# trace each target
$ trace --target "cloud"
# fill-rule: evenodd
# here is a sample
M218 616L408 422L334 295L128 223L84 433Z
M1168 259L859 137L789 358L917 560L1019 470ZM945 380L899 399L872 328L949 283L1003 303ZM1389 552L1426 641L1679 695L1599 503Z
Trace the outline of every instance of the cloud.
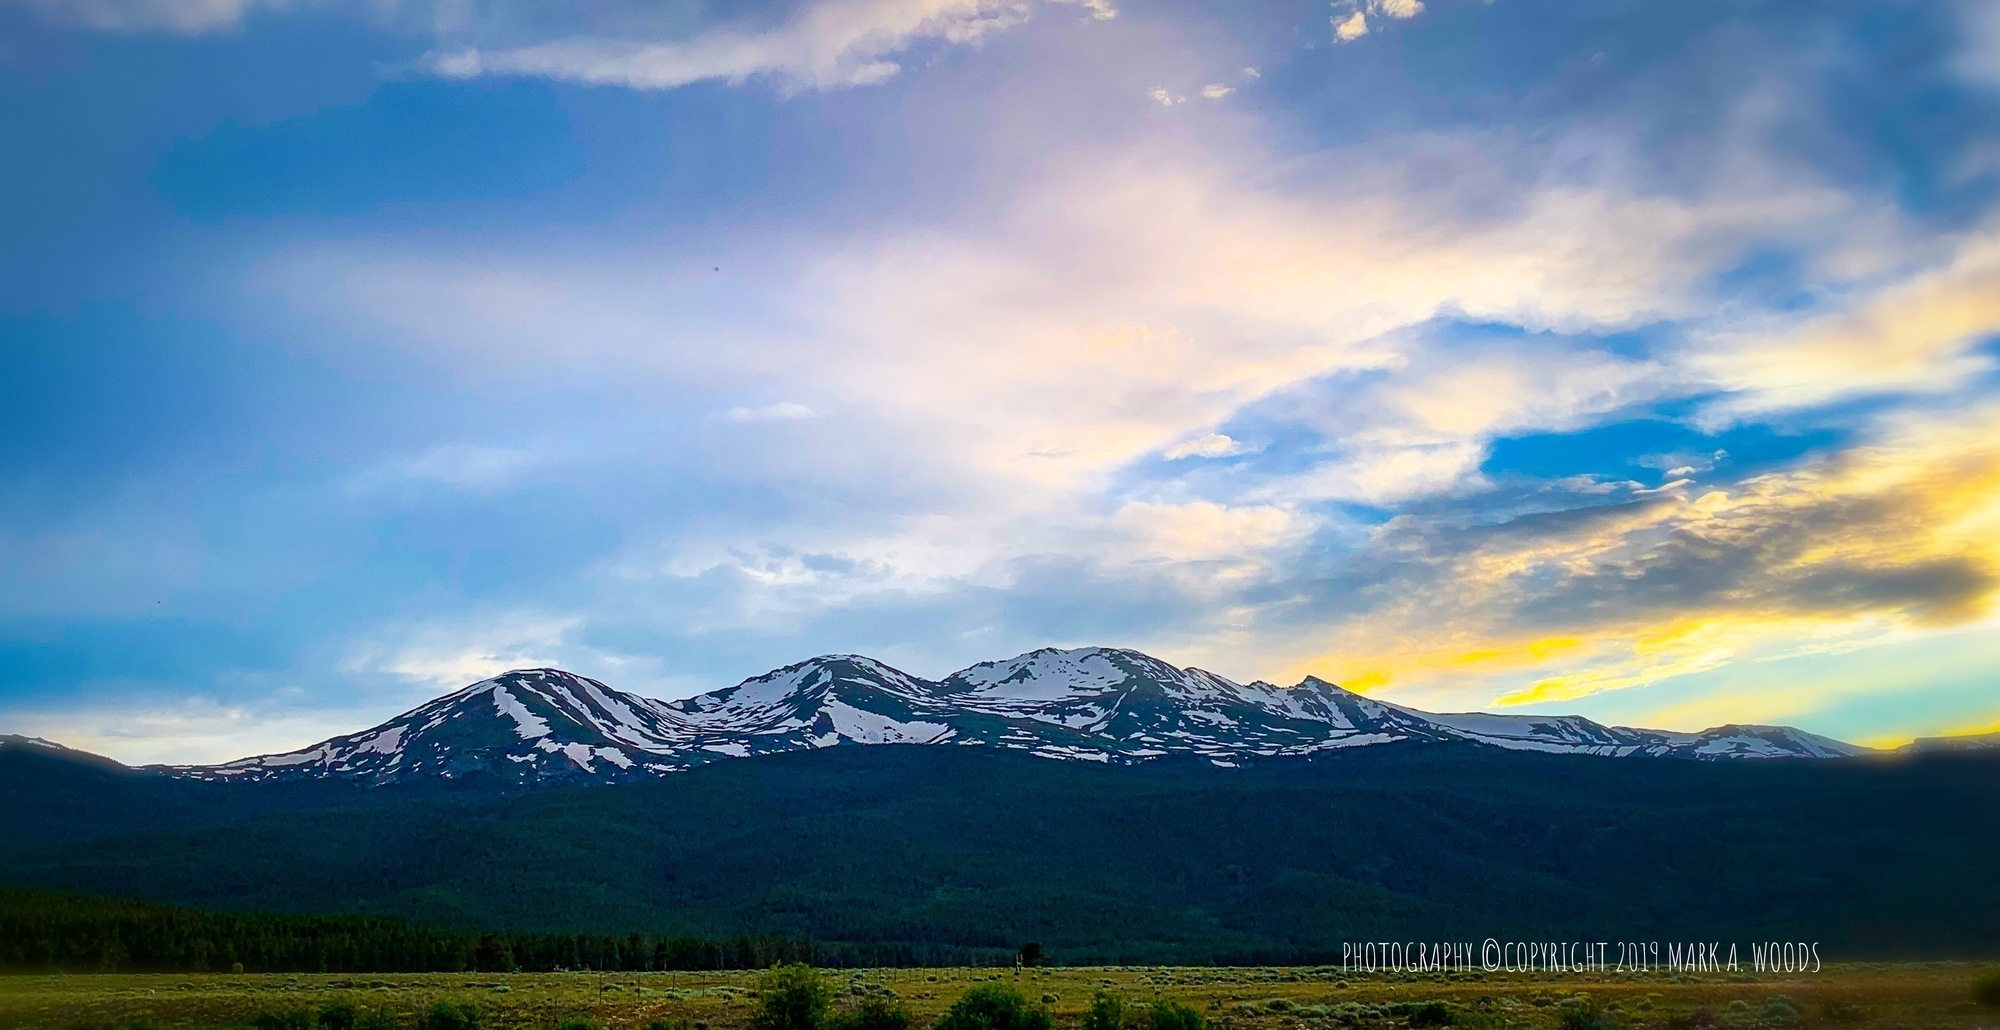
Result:
M1162 455L1168 460L1179 460L1191 457L1220 458L1248 453L1252 449L1225 434L1210 433L1168 448Z
M818 413L804 405L786 401L781 401L759 406L740 406L727 409L720 415L724 420L734 422L755 422L792 421L816 417Z
M1331 19L1335 41L1341 43L1352 42L1368 35L1372 29L1367 18L1369 14L1396 20L1409 20L1426 10L1422 0L1337 0L1333 5L1336 12Z
M1201 88L1200 93L1205 99L1218 100L1228 96L1235 91L1235 87L1219 83L1210 83Z
M1148 90L1148 96L1156 102L1163 106L1169 107L1186 102L1186 96L1176 96L1163 87L1156 87Z
M667 89L707 80L735 82L766 75L795 88L823 89L879 83L901 70L893 56L920 42L974 45L986 35L1023 23L1031 13L1028 0L810 0L775 27L732 24L705 28L686 38L667 40L577 37L502 49L442 48L429 55L424 63L437 74L460 79L485 75L521 75L650 90ZM1115 8L1105 3L1085 3L1093 21L1115 17Z
M1116 18L1119 12L1113 0L1049 0L1049 2L1064 3L1076 3L1085 10L1087 20L1098 21L1108 21Z
M1129 545L1147 560L1174 562L1253 562L1273 550L1302 540L1312 527L1311 521L1286 508L1270 505L1232 506L1206 501L1175 504L1132 502L1122 506L1113 517L1113 523L1130 534Z
M209 698L193 697L162 704L133 699L115 705L83 707L59 711L8 711L9 731L38 736L130 764L185 764L218 763L250 755L285 752L377 721L389 714L368 708L285 710L269 703L255 706L225 704Z
M259 9L284 10L296 5L290 0L25 0L27 5L38 9L50 20L114 32L164 31L193 34L225 29L239 24L249 12Z
M1942 266L1922 270L1849 299L1837 311L1808 315L1789 327L1718 332L1699 341L1684 358L1689 368L1732 394L1705 410L1711 424L1725 424L1756 414L1818 405L1848 397L1894 393L1934 393L1950 390L1993 367L1993 359L1977 349L2000 333L2000 235L1987 232L1965 239Z
M591 644L587 639L591 619L580 613L504 606L457 617L430 616L382 625L348 643L339 667L346 676L366 681L383 677L403 684L376 718L383 718L429 698L514 669L557 666L584 674L621 679L625 690L664 683L657 662Z
M938 651L1144 615L1123 630L1246 674L1317 673L1397 693L1447 693L1464 703L1563 704L1796 647L1830 647L1979 618L1986 572L1946 550L1902 561L1885 550L1924 540L1924 524L1871 516L1898 495L1859 486L1834 466L1788 468L1776 479L1638 485L1600 467L1523 484L1484 470L1497 439L1582 429L1728 389L1752 397L1812 376L1822 342L1756 362L1715 341L1767 346L1841 337L1825 307L1777 322L1716 301L1713 285L1751 255L1836 252L1872 230L1880 199L1845 191L1751 139L1730 142L1700 173L1662 183L1643 142L1604 124L1578 124L1556 137L1502 130L1425 132L1300 157L1269 151L1228 104L1209 113L1231 142L1204 151L1172 139L1094 141L980 184L970 213L873 223L856 232L771 237L761 290L722 313L703 311L665 265L478 246L348 245L290 283L340 291L316 309L369 319L367 335L526 371L589 361L622 387L670 385L700 397L801 397L842 414L772 448L751 440L713 458L727 474L783 500L750 516L629 530L630 547L591 569L593 618L669 623L692 651L719 640L851 648L921 623ZM1816 296L1858 313L1932 274L1975 305L1972 257L1899 278L1804 269ZM1254 461L1161 463L1242 453L1220 425L1265 444ZM1841 507L1873 551L1844 562ZM1658 468L1699 470L1698 454Z
M1358 565L1380 562L1396 574L1367 583L1371 607L1340 621L1315 669L1359 682L1450 693L1474 704L1549 705L1660 682L1755 658L1877 646L1991 620L2000 594L2000 522L2000 408L1983 406L1928 418L1890 418L1862 447L1697 493L1685 490L1492 523L1402 516L1388 523ZM1484 686L1496 694L1464 698Z
M496 490L512 485L526 472L547 459L547 454L538 448L498 447L455 443L440 446L410 457L397 459L364 470L350 479L349 489L362 493L369 493L413 483L432 483L468 491L483 492Z
M601 34L568 34L550 11L512 2L466 4L437 0L387 0L381 4L337 3L332 0L14 0L36 8L50 20L113 32L166 31L193 34L232 29L253 11L319 6L356 11L381 20L428 25L437 44L416 66L442 77L525 76L651 90L669 89L703 81L739 82L765 77L788 89L820 90L880 83L901 71L897 56L918 44L976 45L987 35L1027 21L1035 0L802 0L775 22L756 12L734 20L692 24L629 4L609 3L582 20L611 29ZM1041 0L1081 8L1087 21L1110 21L1119 14L1113 0ZM679 29L678 34L662 35L662 25Z

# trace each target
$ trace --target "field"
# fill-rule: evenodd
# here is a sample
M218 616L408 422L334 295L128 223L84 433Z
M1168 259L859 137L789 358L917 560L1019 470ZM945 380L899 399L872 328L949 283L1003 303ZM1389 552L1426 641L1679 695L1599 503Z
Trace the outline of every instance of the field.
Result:
M1783 976L1737 974L1675 975L1344 974L1337 968L1068 968L1027 970L955 969L831 970L825 973L841 996L836 1007L873 992L893 991L924 1026L975 982L1005 981L1054 1010L1059 1027L1071 1025L1095 992L1106 989L1138 1003L1164 997L1194 1007L1218 1030L1329 1030L1410 1025L1410 1003L1444 1001L1455 1025L1481 1027L1557 1027L1568 1013L1594 1013L1571 1023L1605 1027L1990 1027L2000 1024L2000 1011L1973 1004L1973 985L1982 968L1958 963L1829 966L1819 974ZM662 973L381 974L377 975L136 975L16 976L0 978L0 1027L231 1027L248 1025L260 1012L308 1009L339 1000L411 1025L438 1000L470 1002L493 1030L544 1030L578 1016L610 1030L634 1030L655 1019L687 1020L694 1030L732 1030L746 1025L755 1009L758 973Z

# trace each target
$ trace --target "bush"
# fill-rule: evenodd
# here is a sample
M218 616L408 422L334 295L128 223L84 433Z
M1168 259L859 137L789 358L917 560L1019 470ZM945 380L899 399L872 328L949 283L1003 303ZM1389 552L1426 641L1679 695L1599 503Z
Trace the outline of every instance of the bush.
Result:
M1099 990L1093 997L1090 1005L1080 1017L1077 1026L1079 1030L1123 1030L1126 1022L1126 1007L1121 997Z
M1670 1015L1666 1023L1669 1030L1696 1030L1696 1028L1708 1028L1716 1026L1717 1021L1712 1011L1705 1006L1698 1006L1685 1014Z
M751 1022L753 1030L818 1030L825 1022L832 994L831 990L818 971L804 964L774 966L759 982L760 1009Z
M1437 1027L1450 1025L1453 1021L1450 1009L1441 1002L1431 1001L1413 1007L1407 1016L1412 1027Z
M1160 1000L1152 1005L1148 1019L1149 1030L1205 1030L1206 1025L1204 1017L1190 1007L1172 1001Z
M422 1021L422 1030L481 1030L483 1019L479 1010L470 1004L441 1001L433 1005Z
M1563 1014L1560 1024L1561 1030L1617 1030L1618 1024L1610 1017L1592 1008L1569 1008Z
M2000 1008L2000 970L1992 970L1976 979L1974 987L1974 1000L1983 1006Z
M313 1018L311 1013L301 1008L289 1008L261 1012L252 1019L252 1025L259 1030L312 1030Z
M643 1030L691 1030L689 1022L685 1019L670 1020L663 1018L655 1018L644 1025Z
M345 1002L332 1002L321 1006L318 1012L317 1021L320 1030L355 1030L359 1018L358 1013L354 1006Z
M900 1001L893 997L874 996L863 999L851 1009L835 1017L830 1023L831 1030L911 1030L912 1020Z
M563 1020L556 1025L555 1030L601 1030L601 1028L587 1017L573 1016Z
M955 1002L933 1026L933 1030L1053 1030L1053 1020L1047 1010L1030 1004L1020 992L1010 987L997 984L988 984L971 988Z

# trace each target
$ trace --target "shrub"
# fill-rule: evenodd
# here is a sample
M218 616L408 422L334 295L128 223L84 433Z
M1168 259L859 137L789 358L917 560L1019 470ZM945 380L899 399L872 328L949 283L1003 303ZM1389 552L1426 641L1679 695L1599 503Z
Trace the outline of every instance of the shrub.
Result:
M573 1016L564 1019L556 1025L555 1030L601 1030L601 1028L587 1017Z
M865 998L853 1008L835 1017L829 1024L832 1030L910 1030L912 1023L911 1018L898 999L892 995Z
M933 1026L933 1030L1053 1030L1053 1022L1048 1010L1030 1004L1020 992L1008 986L992 984L972 988L959 998Z
M1992 970L1979 977L1974 984L1974 1000L1981 1005L1989 1007L2000 1007L2000 970Z
M1612 1018L1593 1008L1567 1008L1561 1017L1560 1027L1564 1030L1617 1030L1618 1025Z
M312 1030L313 1018L311 1013L301 1008L288 1008L261 1012L252 1019L252 1025L259 1030Z
M318 1010L317 1021L320 1030L355 1030L359 1015L354 1006L348 1003L335 1001L324 1005Z
M1453 1021L1452 1014L1449 1008L1441 1002L1431 1001L1413 1007L1407 1016L1412 1027L1436 1027L1450 1025Z
M1670 1015L1666 1023L1669 1030L1691 1030L1714 1027L1717 1021L1712 1011L1705 1006L1698 1006L1685 1014Z
M1801 1013L1796 1003L1788 997L1780 995L1768 998L1763 1011L1763 1018L1768 1020L1783 1021L1787 1022L1797 1020Z
M1205 1018L1192 1008L1173 1001L1159 1000L1152 1005L1148 1019L1149 1030L1206 1030Z
M689 1022L685 1019L670 1020L663 1018L656 1018L645 1024L643 1030L691 1030Z
M1126 1007L1121 997L1099 990L1093 997L1090 1005L1080 1017L1078 1023L1078 1030L1123 1030L1126 1022Z
M440 1001L433 1005L422 1021L422 1030L481 1030L483 1019L479 1010L471 1004Z
M803 964L774 966L761 979L759 985L760 1009L752 1021L752 1030L818 1030L825 1021L832 993L822 976L811 967Z

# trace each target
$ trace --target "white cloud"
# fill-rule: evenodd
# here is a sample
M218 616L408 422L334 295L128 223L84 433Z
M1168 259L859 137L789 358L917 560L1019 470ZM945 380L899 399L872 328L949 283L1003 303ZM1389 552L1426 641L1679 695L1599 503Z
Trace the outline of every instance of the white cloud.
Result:
M1228 96L1235 91L1234 87L1219 83L1210 83L1201 88L1200 95L1207 99L1218 100Z
M1370 30L1364 12L1356 10L1344 18L1337 15L1332 19L1333 30L1335 39L1340 42L1350 42L1366 36Z
M684 39L666 41L583 37L494 50L441 48L427 57L427 65L438 74L458 78L493 74L533 76L642 89L667 89L705 80L737 82L756 76L771 76L793 87L823 89L881 82L901 70L892 56L922 41L975 45L984 35L1022 23L1031 13L1028 0L812 0L775 28L728 25L708 28ZM1086 6L1096 20L1112 16L1116 9L1100 4Z
M976 45L987 35L1023 23L1037 0L803 0L790 15L774 25L751 19L704 24L676 38L655 38L640 32L536 38L534 24L543 20L513 4L498 3L483 11L445 0L384 0L335 4L330 0L0 0L32 6L51 20L111 31L169 31L193 34L230 29L257 9L284 10L307 6L342 6L371 16L427 25L437 44L418 64L433 74L454 78L501 75L531 76L642 89L667 89L712 79L735 83L766 76L791 89L826 89L879 83L901 71L898 55L919 44ZM1109 21L1119 14L1113 0L1040 0L1082 9L1086 21ZM467 36L528 37L499 45L464 40Z
M1426 8L1422 0L1368 0L1369 10L1396 19L1408 19L1414 17Z
M1250 448L1225 434L1210 433L1171 447L1163 452L1163 457L1169 460L1178 460L1193 457L1217 458L1238 455L1248 452Z
M1116 18L1119 12L1113 0L1048 0L1057 3L1076 3L1084 9L1088 20L1099 21L1107 21Z
M426 627L384 653L360 653L350 660L350 669L381 671L423 685L431 693L453 689L515 669L557 666L571 634L583 623L578 616L540 617L509 615L489 623Z
M1186 98L1182 96L1176 96L1163 87L1157 87L1148 91L1148 96L1156 102L1164 106L1170 107L1185 102Z
M720 415L725 421L746 422L791 421L812 418L819 414L811 408L794 402L781 401L761 406L740 406L727 409Z

